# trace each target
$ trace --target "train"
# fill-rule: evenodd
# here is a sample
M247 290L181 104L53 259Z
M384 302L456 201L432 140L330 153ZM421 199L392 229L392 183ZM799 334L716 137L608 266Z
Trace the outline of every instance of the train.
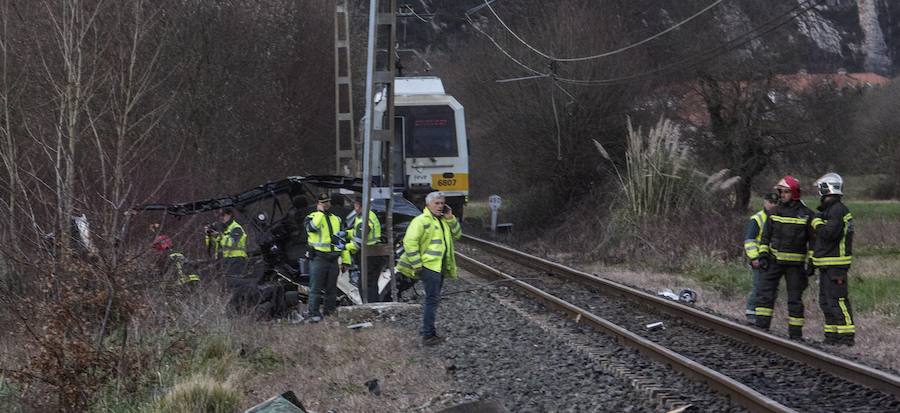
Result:
M455 215L462 218L469 193L469 144L467 135L464 108L457 99L446 93L440 78L432 76L397 77L394 82L394 109L395 125L394 140L391 145L392 155L392 184L395 191L401 191L405 197L419 207L423 207L425 195L433 191L442 191ZM374 129L383 129L388 105L381 92L375 96ZM373 156L373 176L382 176L383 168L379 156ZM378 141L373 141L373 154L382 154L385 147Z

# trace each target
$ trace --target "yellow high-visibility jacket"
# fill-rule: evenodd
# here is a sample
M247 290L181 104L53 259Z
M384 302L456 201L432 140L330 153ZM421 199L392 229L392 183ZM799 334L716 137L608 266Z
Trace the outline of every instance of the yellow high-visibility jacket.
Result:
M457 278L457 270L454 253L453 242L461 237L461 226L456 218L448 220L436 217L426 208L423 213L412 220L408 227L403 241L404 251L398 262L398 270L407 277L416 279L416 270L424 268L440 273L445 269L444 275L453 278Z
M246 247L247 235L240 224L236 220L232 219L228 224L219 239L218 245L218 249L221 253L223 258L236 258L240 257L247 258Z
M360 215L354 213L347 217L350 225L347 231L347 236L350 241L347 245L342 258L343 264L348 264L352 263L351 254L355 254L360 250L362 241L362 220ZM381 235L382 231L381 224L375 213L371 210L369 213L368 227L369 226L366 245L378 245L381 241Z

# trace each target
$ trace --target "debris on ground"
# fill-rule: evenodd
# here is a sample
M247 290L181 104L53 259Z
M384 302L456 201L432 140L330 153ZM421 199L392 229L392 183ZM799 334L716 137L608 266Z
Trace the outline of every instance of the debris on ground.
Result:
M365 382L365 385L370 393L376 396L380 396L381 395L381 391L379 381L377 378Z
M295 394L291 391L288 391L277 396L275 396L245 411L245 413L307 413L302 404L297 398Z
M647 326L644 327L649 331L664 330L665 328L663 322L656 322L645 325Z
M373 323L369 322L362 322L364 323L360 323L347 326L348 329L359 329L373 327Z

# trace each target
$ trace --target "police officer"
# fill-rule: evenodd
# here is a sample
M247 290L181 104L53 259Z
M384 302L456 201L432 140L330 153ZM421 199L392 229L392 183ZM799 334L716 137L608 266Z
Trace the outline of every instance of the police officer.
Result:
M852 243L854 231L853 217L849 210L842 202L843 181L839 174L827 173L818 179L815 184L821 197L821 202L817 209L819 210L812 222L816 235L815 246L812 257L812 263L819 271L819 284L820 288L819 301L825 320L824 330L825 334L825 344L841 344L850 346L854 345L855 328L852 309L848 295L848 272L852 262Z
M426 297L423 309L423 320L420 332L424 345L431 346L442 343L445 339L436 333L435 322L437 310L440 300L442 285L445 277L457 278L457 270L455 261L453 243L461 237L461 227L452 210L446 203L442 192L431 192L426 197L426 207L422 214L413 219L410 223L403 239L404 251L398 263L398 269L404 276L415 279L420 278L424 284Z
M247 236L241 225L237 222L235 218L234 210L230 208L225 208L219 211L219 217L223 230L221 233L214 231L208 236L215 240L217 255L221 257L224 271L226 276L231 277L240 277L244 272L246 268L248 258L246 250L246 246Z
M354 198L354 209L345 219L347 236L350 239L341 262L345 265L353 264L358 265L362 262L360 256L362 241L362 216L363 212L362 197L358 196ZM366 279L368 303L380 301L378 291L378 281L386 258L382 256L370 256L367 260L367 270L368 274ZM379 219L373 211L369 211L367 223L368 229L366 245L373 246L381 243L382 228Z
M338 261L344 249L344 241L339 237L344 234L341 230L341 219L329 211L331 207L331 197L326 193L321 193L317 199L316 210L306 216L304 223L307 233L308 254L310 255L310 283L308 308L304 318L311 322L321 322L323 314L320 309L324 292L324 315L332 314L336 308Z
M813 237L811 222L815 215L801 200L800 181L791 176L784 176L775 187L780 198L778 205L774 208L765 224L759 244L759 265L762 270L755 311L756 326L767 330L770 326L779 283L782 275L785 279L788 293L789 335L792 340L801 340L804 321L804 307L802 296L808 285L807 272L804 266Z
M755 324L756 296L759 288L760 266L758 245L762 235L764 225L767 220L769 212L777 205L778 197L777 193L766 193L763 198L763 209L757 212L750 217L745 228L745 236L744 247L746 255L751 267L752 285L752 289L748 298L745 311L748 324Z

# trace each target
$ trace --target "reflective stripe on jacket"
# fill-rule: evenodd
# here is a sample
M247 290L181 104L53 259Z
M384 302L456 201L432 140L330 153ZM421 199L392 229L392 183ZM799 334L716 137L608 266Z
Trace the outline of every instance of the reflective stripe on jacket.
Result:
M346 245L345 253L342 257L342 262L346 264L351 264L351 254L355 254L359 251L361 246L362 226L362 218L354 211L348 216L346 221L350 227L347 230L347 237L352 241ZM381 241L381 235L382 231L381 224L375 213L370 210L368 223L369 229L367 235L368 240L366 245L378 245Z
M769 215L759 242L759 254L771 254L779 264L801 265L811 254L812 238L814 234L812 228L811 223L814 213L800 201L791 201L786 204L779 204Z
M337 216L330 213L316 210L309 214L304 221L308 235L307 242L309 247L321 252L340 252L341 248L334 244L334 235L341 230L341 219Z
M745 232L744 250L749 260L754 260L758 258L759 254L759 242L761 238L764 226L768 216L765 210L763 209L751 216L748 221Z
M848 208L838 199L822 208L821 218L816 218L812 221L812 225L816 232L815 246L812 259L815 266L822 267L843 267L848 268L852 263L852 243L854 231L853 217Z
M410 278L416 278L415 272L423 267L436 272L441 273L451 278L456 278L457 270L454 253L453 242L461 237L461 228L457 218L447 220L435 217L426 207L424 212L412 220L408 227L403 240L404 252L399 259L397 268L401 273Z
M219 243L218 248L221 253L223 258L232 258L247 257L246 248L246 244L247 236L240 224L236 220L231 219L219 239Z
M178 280L178 285L184 285L193 282L200 281L200 276L194 270L183 254L176 252L168 254L169 260L173 263Z

